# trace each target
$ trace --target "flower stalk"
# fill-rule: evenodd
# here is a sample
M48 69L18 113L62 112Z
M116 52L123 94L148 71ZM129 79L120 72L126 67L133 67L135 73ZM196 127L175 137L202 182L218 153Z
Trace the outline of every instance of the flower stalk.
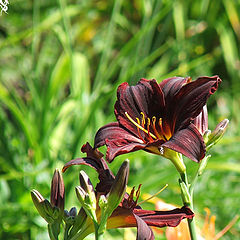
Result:
M180 183L182 201L184 205L184 206L189 207L193 212L193 190L191 190L191 186L188 182L188 179L186 171L185 174L181 174L181 179L179 179L179 185ZM191 240L197 240L197 237L195 220L193 217L192 219L188 219L189 233L190 231Z

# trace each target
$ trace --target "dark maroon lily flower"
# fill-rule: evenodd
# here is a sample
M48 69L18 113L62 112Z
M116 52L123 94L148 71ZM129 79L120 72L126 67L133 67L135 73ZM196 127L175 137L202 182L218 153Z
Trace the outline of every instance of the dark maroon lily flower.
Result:
M113 211L112 215L108 218L107 225L107 229L116 228L137 227L137 239L139 240L143 239L148 240L154 239L154 235L150 226L161 227L169 226L174 227L180 223L182 219L187 218L191 219L194 217L194 213L187 207L177 208L173 210L169 211L156 211L144 210L136 204L140 194L140 186L136 192L136 200L134 200L134 194L135 192L134 187L129 196L127 193L126 193L122 201L117 208ZM93 149L88 143L82 147L82 151L87 153L87 157L83 158L74 159L67 163L63 168L63 172L67 170L70 166L75 165L87 165L93 168L98 172L100 181L96 187L96 194L97 198L104 193L106 197L110 190L115 178L101 154L97 149ZM94 231L94 227L90 219L87 219L83 228L85 232L84 231L84 236ZM97 217L100 218L101 211L97 207Z
M107 150L106 158L110 163L116 156L142 149L148 152L161 155L172 160L179 157L177 153L181 153L192 160L198 162L205 156L205 144L203 140L202 135L192 121L202 112L208 98L216 91L221 80L217 75L212 77L200 77L194 81L189 78L176 77L165 79L159 84L154 80L141 79L136 86L129 86L128 83L122 83L117 90L117 100L115 104L115 114L117 122L110 123L99 129L95 137L95 149L106 144ZM184 169L179 170L184 172Z

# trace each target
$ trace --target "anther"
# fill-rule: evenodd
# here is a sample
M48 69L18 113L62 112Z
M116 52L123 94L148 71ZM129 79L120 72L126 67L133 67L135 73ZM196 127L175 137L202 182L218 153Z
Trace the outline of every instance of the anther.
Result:
M162 118L159 118L159 124L161 132L163 133L162 122Z
M141 122L143 128L145 125L145 116L143 112L141 112L142 118L142 124Z
M146 141L142 138L142 137L138 127L137 128L138 134L140 139L144 142ZM139 118L136 118L138 125L140 125L140 121Z
M150 118L147 118L147 127L148 135L150 138L150 140L153 140L150 134L150 130L149 127L151 123Z

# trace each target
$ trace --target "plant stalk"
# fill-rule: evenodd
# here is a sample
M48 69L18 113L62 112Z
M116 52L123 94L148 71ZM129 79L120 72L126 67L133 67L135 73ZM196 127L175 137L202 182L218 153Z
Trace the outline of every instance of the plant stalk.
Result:
M182 199L184 206L185 206L189 207L193 212L193 189L190 190L190 185L189 185L187 176L186 172L182 174L181 175L181 179L185 184L187 188L189 196L189 202L185 202L186 196L183 196L183 192L181 192L182 194ZM195 240L199 239L197 237L196 227L195 220L194 218L192 219L188 219L188 225L191 238L191 240Z

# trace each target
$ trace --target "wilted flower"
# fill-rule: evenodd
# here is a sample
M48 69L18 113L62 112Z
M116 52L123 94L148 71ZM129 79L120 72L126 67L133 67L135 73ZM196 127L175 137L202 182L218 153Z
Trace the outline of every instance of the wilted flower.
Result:
M204 109L208 97L216 91L221 80L217 75L212 77L199 77L196 81L191 81L191 78L187 78L175 77L163 80L159 85L155 80L141 79L136 86L130 86L126 83L121 84L117 91L117 100L115 106L115 114L118 122L110 123L100 128L95 137L95 149L105 144L107 147L107 153L106 158L110 163L116 156L142 149L148 152L161 155L172 160L176 167L180 168L179 171L184 171L184 166L177 166L179 159L177 153L180 153L197 162L201 160L205 155L205 145L202 135L194 124L193 121Z

